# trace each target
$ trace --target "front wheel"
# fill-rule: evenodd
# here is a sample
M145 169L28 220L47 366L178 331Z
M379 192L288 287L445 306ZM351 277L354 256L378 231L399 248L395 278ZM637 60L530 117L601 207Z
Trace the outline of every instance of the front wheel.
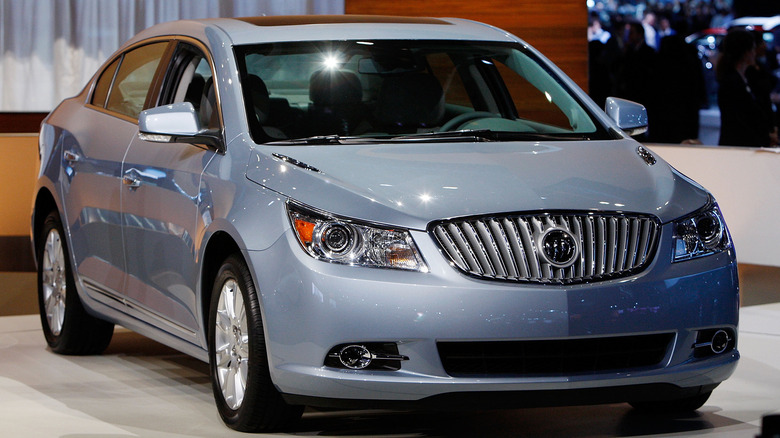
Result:
M37 279L39 308L42 327L47 343L54 353L76 355L101 354L110 343L115 325L89 315L84 308L78 296L73 275L69 261L64 231L59 215L52 211L45 219L38 241L38 274Z
M303 407L287 405L272 383L269 370L261 313L256 291L248 268L240 256L234 254L222 264L213 287L209 318L209 357L212 386L219 413L226 425L235 430L253 432L277 430L297 420L303 412Z

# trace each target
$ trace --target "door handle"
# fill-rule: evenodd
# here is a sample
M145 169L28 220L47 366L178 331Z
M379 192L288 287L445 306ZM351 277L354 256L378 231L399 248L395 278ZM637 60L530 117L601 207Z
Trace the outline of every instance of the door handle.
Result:
M129 175L125 175L124 177L123 175L122 181L123 185L131 189L137 189L141 184L141 183L140 179L136 178L133 177Z
M72 163L77 162L81 160L81 157L77 154L71 151L65 151L63 155L65 160Z

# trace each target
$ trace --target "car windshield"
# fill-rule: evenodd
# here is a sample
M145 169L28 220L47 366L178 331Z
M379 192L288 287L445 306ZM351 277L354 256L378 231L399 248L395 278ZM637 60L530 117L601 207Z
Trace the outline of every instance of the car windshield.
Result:
M516 44L481 42L410 40L397 41L377 40L373 41L331 41L284 43L242 46L236 48L251 133L257 143L279 142L283 143L302 142L321 144L350 141L360 143L384 138L399 141L449 141L477 137L483 141L549 139L572 140L611 138L563 82L531 52ZM453 131L476 134L452 136Z

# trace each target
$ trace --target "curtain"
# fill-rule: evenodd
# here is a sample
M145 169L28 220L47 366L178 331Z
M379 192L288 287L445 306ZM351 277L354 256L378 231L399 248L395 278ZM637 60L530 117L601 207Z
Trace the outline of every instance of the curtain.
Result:
M125 41L141 30L161 22L183 19L269 15L344 14L344 0L0 0L0 112L48 112L64 99L79 93L98 68Z

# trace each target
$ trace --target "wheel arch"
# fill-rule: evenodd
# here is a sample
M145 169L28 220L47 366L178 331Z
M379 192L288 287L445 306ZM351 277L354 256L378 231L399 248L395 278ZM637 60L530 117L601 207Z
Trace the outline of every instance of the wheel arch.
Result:
M36 196L33 209L32 222L31 237L33 253L36 266L39 258L39 250L40 246L38 240L39 240L42 227L46 218L50 212L55 211L59 212L58 206L52 193L46 188L42 188L38 192Z
M202 327L208 327L209 310L213 286L215 280L218 272L223 262L231 255L237 253L241 253L239 245L228 232L222 231L217 231L209 240L206 247L202 261L201 288L200 304L201 308Z

